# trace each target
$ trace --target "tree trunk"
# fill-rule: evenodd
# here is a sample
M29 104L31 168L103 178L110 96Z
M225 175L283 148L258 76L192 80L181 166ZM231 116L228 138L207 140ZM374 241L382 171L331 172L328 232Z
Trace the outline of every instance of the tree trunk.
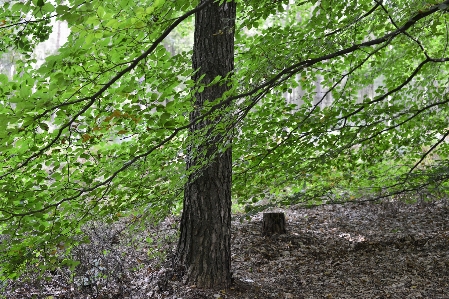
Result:
M187 283L206 288L219 287L228 287L231 282L230 228L231 224L231 181L232 169L231 148L214 156L221 142L223 135L208 132L213 135L208 137L209 143L197 146L193 153L194 146L189 147L188 151L187 170L202 163L194 156L198 151L205 150L207 160L212 157L212 161L196 175L190 175L184 191L184 202L177 253L178 260L186 269ZM234 69L234 30L236 7L234 2L226 2L221 5L214 1L195 14L195 29L193 55L192 60L194 69L198 71L193 78L197 83L199 78L204 75L201 83L209 83L218 75L224 77ZM190 115L191 120L199 116L205 103L220 98L229 87L225 84L216 84L195 95L194 111ZM192 135L209 125L219 122L218 118L198 122L189 129Z
M284 213L264 213L263 216L263 235L270 236L274 234L284 234L286 233L285 222L285 217Z

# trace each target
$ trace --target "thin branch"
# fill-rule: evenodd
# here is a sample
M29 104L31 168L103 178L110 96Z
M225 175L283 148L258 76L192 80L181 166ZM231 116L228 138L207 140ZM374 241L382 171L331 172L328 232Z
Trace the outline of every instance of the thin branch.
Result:
M380 102L384 100L389 96L395 93L400 90L409 83L410 83L412 79L416 76L424 65L432 61L431 59L426 59L419 64L408 78L398 86L397 87L378 97L373 100L366 103L365 103L355 110L337 119L339 120L346 119L350 117L355 115L366 108L372 104Z
M437 146L444 142L447 136L449 136L449 130L447 130L447 131L436 143L432 145L432 147L423 154L420 159L409 171L407 175L407 177L412 174L412 173L424 160Z
M403 33L413 41L418 44L418 45L425 56L427 58L429 58L429 56L427 53L427 52L421 42L417 39L416 39L407 32L405 32ZM388 11L383 4L379 0L375 0L382 8L382 9L386 14L390 20L391 23L398 29L399 27L393 19Z
M342 31L348 28L357 23L361 20L372 14L380 5L381 4L377 2L379 1L376 1L376 5L370 10L350 23L343 27L335 30L334 31L327 34L324 36L327 37L333 35Z
M26 25L30 23L38 23L49 20L50 19L58 16L58 14L54 14L47 17L35 20L26 20L26 19L22 21L6 25L4 25L0 26L0 30L3 29L17 26L22 25Z

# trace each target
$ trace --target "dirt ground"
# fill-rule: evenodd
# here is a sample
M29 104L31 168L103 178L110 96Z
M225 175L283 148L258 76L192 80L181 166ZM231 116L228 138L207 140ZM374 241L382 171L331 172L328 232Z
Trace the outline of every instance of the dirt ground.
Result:
M47 299L66 298L156 298L184 299L209 298L213 299L278 298L282 299L323 298L449 298L449 206L444 202L408 205L398 202L378 204L363 204L329 205L309 209L296 207L284 211L287 219L287 234L264 237L261 233L262 215L257 215L249 221L234 221L232 239L232 261L234 284L229 290L202 290L193 285L185 285L175 271L166 266L164 252L171 252L176 244L177 219L171 218L156 226L142 231L125 230L120 224L109 227L93 226L88 230L92 243L77 248L74 253L81 262L75 274L67 270L59 269L46 274L46 281L32 275L26 279L9 283L4 291L5 298L43 298Z

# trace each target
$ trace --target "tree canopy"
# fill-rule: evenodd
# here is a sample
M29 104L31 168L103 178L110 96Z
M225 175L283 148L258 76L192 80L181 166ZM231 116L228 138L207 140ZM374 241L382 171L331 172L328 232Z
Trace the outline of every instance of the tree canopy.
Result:
M0 276L12 278L18 276L23 265L45 255L47 263L38 264L45 270L60 262L75 267L76 261L55 259L58 249L70 250L71 244L88 241L76 237L83 224L96 219L114 221L125 215L144 215L161 217L180 209L183 187L189 175L198 174L211 158L200 145L212 142L217 144L215 156L233 145L233 199L251 213L262 208L261 199L268 205L369 200L413 192L446 193L448 173L448 85L449 1L438 0L278 1L237 1L236 28L223 28L215 33L219 36L228 30L235 31L235 68L231 75L216 78L206 85L192 79L195 72L190 64L191 49L170 53L162 43L174 32L181 35L193 29L192 15L212 2L156 0L152 1L70 0L55 4L50 1L3 1L0 10L0 53L19 52L13 77L0 76ZM48 39L54 21L67 22L71 32L67 42L38 66L32 53L37 44ZM189 119L195 94L220 83L230 86L221 98L207 103L197 118ZM284 96L298 87L303 91L300 105L288 103ZM192 125L208 118L218 120L191 135L186 133ZM378 79L382 82L373 95L360 96L360 91ZM185 161L187 154L202 162L186 170ZM317 98L315 81L319 76L325 92ZM321 105L328 94L333 98L329 105Z

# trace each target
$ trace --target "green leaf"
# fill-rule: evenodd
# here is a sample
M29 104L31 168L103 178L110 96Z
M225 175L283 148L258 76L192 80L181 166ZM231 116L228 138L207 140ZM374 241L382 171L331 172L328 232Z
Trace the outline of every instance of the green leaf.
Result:
M106 13L103 7L101 6L100 5L97 9L97 15L101 18L103 18L106 14Z
M0 74L0 83L4 85L5 85L7 84L9 80L7 76L3 74Z
M45 3L45 5L43 5L42 10L43 13L50 13L55 11L55 8L53 4L49 3Z
M70 8L68 6L64 5L58 5L55 10L56 10L56 14L57 13L60 15L62 15L70 11Z
M172 115L168 113L164 113L166 112L162 113L160 117L159 118L159 122L158 120L159 125L164 126L165 122L166 123L168 119L172 117Z
M49 130L49 126L45 123L39 123L38 125L40 126L38 127L45 131L48 131Z

